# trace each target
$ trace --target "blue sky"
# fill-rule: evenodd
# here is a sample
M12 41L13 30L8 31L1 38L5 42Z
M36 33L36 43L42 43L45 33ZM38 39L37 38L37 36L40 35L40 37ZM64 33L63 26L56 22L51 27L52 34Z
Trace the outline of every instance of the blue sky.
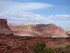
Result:
M0 0L0 18L4 18L8 20L8 22L13 23L17 23L28 22L37 23L44 24L53 23L63 28L70 28L70 0Z

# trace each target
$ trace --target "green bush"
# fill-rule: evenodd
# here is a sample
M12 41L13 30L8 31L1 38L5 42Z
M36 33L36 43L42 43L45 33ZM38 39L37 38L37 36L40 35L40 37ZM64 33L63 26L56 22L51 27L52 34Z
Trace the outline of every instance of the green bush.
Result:
M11 46L9 46L5 47L9 50L11 49Z
M70 45L67 45L66 48L70 48Z
M61 48L56 48L55 51L55 53L64 53L64 48L60 47Z
M0 46L3 46L3 44L4 43L0 42Z
M44 51L44 53L55 53L53 49L49 48L45 48Z
M46 47L46 43L42 41L41 42L37 42L33 45L35 46L32 46L33 53L54 53L54 51L50 48L44 48Z

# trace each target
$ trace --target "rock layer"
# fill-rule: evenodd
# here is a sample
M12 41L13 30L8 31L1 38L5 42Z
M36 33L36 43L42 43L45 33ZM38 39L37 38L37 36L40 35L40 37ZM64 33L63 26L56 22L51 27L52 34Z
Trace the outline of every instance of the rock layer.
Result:
M7 24L7 20L5 19L0 19L0 33L12 33L12 32L8 25Z
M66 35L64 30L60 27L59 27L54 24L35 24L24 26L26 25L21 26L23 25L17 26L16 25L14 26L10 24L10 26L13 30L17 32L21 32L24 33L24 31L38 34L39 35L45 37L67 37L67 35ZM22 36L24 36L23 34Z
M60 27L59 27L54 24L38 24L34 26L33 27L33 31L35 31L39 33L43 36L52 37L67 37L67 35L66 35L64 30Z

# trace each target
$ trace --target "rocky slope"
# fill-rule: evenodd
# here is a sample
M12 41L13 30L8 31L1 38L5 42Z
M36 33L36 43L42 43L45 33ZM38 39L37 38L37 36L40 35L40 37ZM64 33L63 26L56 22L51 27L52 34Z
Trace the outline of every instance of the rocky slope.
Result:
M64 30L63 29L59 27L54 24L40 24L33 26L33 31L39 32L42 36L52 37L50 36L55 37L67 37L67 35L66 35Z
M7 20L5 19L0 19L0 33L12 33L12 32L8 25L7 24Z
M46 44L46 48L53 48L53 49L56 49L56 48L65 48L70 45L70 38L51 38L51 37L49 38L48 37L35 36L35 37L34 36L23 36L23 37L22 36L16 36L16 35L10 34L10 35L4 35L4 34L0 34L0 53L33 53L33 51L31 49L33 45L35 45L36 42L44 41L45 43L48 43ZM65 52L68 53L68 52ZM70 48L69 48L70 49ZM70 50L69 50L70 51Z
M64 30L60 27L59 27L54 24L36 24L24 25L25 24L17 25L13 25L9 24L9 25L12 30L20 33L20 32L24 33L27 32L26 35L27 33L30 34L28 33L32 34L32 33L40 36L47 37L67 37L67 35L66 35ZM22 36L23 36L23 35L22 34Z
M64 30L69 37L70 37L70 29L64 29Z

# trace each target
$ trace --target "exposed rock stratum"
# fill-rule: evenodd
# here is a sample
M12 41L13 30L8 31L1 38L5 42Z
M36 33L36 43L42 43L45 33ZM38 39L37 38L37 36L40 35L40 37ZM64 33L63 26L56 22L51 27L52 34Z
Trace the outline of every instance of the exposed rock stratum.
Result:
M0 33L12 33L12 31L7 24L7 20L5 19L0 19Z
M31 33L32 34L33 33L40 36L47 37L67 37L66 33L65 32L62 28L57 26L54 24L29 24L31 25L27 24L29 25L24 25L24 23L17 25L18 23L14 25L14 22L13 24L9 24L9 25L12 30L20 33L20 32L25 33L25 31L27 35L27 33ZM23 34L22 36L24 36Z

